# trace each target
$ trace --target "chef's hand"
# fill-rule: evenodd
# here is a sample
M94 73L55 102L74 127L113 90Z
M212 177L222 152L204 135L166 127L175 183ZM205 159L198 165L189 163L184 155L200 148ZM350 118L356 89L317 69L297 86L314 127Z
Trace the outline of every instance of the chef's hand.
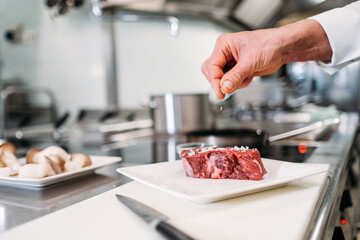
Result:
M278 28L252 31L247 31L236 33L227 33L222 35L218 38L212 54L202 65L202 72L210 83L218 98L222 100L225 96L224 93L229 94L238 89L248 86L254 76L263 76L274 72L279 69L282 65L289 62L314 60L321 61L329 61L332 55L332 51L329 42L321 25L314 20L307 19Z

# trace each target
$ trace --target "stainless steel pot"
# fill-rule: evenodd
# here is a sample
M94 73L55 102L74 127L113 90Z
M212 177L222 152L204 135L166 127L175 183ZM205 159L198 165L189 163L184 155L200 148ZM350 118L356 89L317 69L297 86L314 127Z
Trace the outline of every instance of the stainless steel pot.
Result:
M171 135L181 133L185 133L190 131L211 129L213 127L214 117L209 99L209 95L204 93L194 94L181 94L168 93L160 95L155 95L151 96L150 106L152 118L154 122L154 127L155 133L162 134L169 134Z

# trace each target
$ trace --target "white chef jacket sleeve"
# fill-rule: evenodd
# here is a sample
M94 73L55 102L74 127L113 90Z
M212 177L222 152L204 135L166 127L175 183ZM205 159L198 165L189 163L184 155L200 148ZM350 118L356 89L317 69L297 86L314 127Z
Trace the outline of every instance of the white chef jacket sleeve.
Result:
M323 28L329 40L333 53L331 61L327 63L323 62L316 62L320 67L324 69L327 73L332 74L349 64L360 59L360 1L358 1L341 8L336 8L314 16L309 18L318 22Z

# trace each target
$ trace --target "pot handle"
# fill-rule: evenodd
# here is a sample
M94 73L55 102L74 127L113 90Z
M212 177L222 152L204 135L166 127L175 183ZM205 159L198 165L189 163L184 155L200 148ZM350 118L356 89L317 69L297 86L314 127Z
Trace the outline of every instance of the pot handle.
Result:
M268 138L269 142L272 142L284 139L290 137L310 131L323 127L330 126L334 124L336 124L340 122L340 119L337 117L333 118L331 118L316 122L307 126L303 127L290 131L276 135L271 136Z

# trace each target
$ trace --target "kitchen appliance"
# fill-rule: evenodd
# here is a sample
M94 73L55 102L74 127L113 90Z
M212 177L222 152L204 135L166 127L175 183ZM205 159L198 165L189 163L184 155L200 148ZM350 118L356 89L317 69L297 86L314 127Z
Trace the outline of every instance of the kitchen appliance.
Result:
M285 132L275 135L270 136L264 131L260 129L222 129L212 130L194 131L186 134L188 142L204 142L204 143L216 145L220 147L235 146L233 145L242 146L248 146L251 148L256 148L260 149L266 146L270 143L281 140L311 131L330 126L339 123L340 119L335 117L316 122L300 128Z
M187 235L176 228L166 221L169 218L152 208L136 200L126 196L122 195L116 194L117 199L121 202L146 222L164 235L169 239L174 240L189 240L194 239Z
M151 115L154 122L154 129L156 134L168 134L172 135L197 130L201 130L212 129L214 122L214 117L208 94L207 93L187 94L165 93L167 94L156 95L152 95L149 105L151 111Z
M42 139L47 138L55 138L60 137L57 131L61 125L63 125L69 116L68 112L59 119L58 116L54 94L49 88L33 88L22 86L9 86L1 90L1 130L4 137L8 139L34 139L38 138Z
M109 144L113 142L118 142L125 141L124 143L127 147L130 143L129 139L133 138L144 137L143 132L147 135L153 135L152 125L153 127L153 122L150 118L150 113L149 109L127 109L123 108L118 110L104 109L81 109L77 117L76 125L81 132L82 142L87 145L93 145L97 146L100 144Z
M298 162L296 163L304 162L308 159L317 148L318 146L310 142L302 141L298 141L288 145L278 144L271 144L263 146L258 149L262 157L267 158L286 161L291 162ZM152 142L143 142L141 146L144 153L137 157L141 158L150 157L147 163L151 163L169 161L174 161L181 158L179 153L180 147L183 143L187 144L186 140L182 139L168 139L168 141L159 139ZM145 156L145 152L147 155Z
M93 0L93 4L97 10L93 13L108 12L116 12L124 16L170 16L185 16L207 18L215 22L232 30L236 31L274 27L280 19L294 13L305 12L316 7L322 6L328 2L335 2L340 6L346 5L346 0L337 1L315 0L260 0L256 1L248 0L216 0L212 1L200 0L169 0L165 1L159 0L136 1L120 0ZM317 9L317 12L325 11L324 9ZM326 9L331 9L332 4Z
M251 148L255 148L260 149L267 144L268 135L266 132L259 129L256 130L252 129L222 129L220 130L207 130L190 132L186 134L188 142L202 142L215 145L219 147L236 146L248 146Z

